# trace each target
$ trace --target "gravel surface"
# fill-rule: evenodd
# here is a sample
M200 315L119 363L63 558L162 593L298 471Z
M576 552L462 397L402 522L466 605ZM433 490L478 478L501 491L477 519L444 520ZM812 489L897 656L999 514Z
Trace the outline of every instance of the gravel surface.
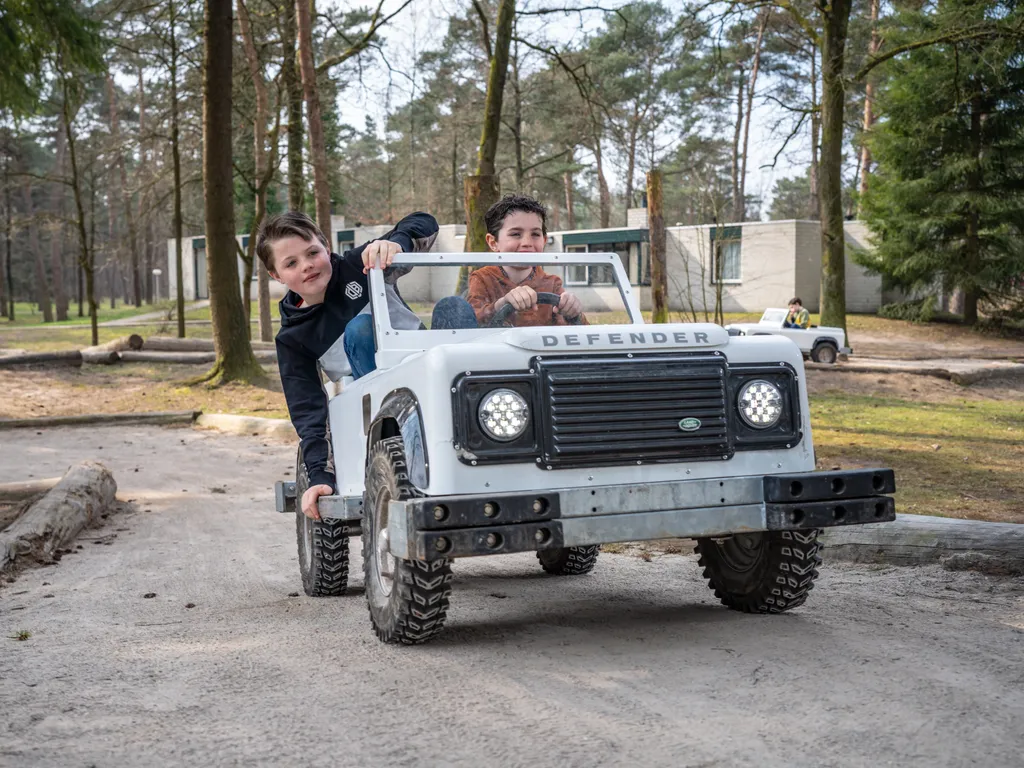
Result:
M183 429L125 428L22 430L0 445L0 482L52 476L84 457L102 460L114 471L122 499L134 499L138 512L112 517L58 564L25 572L0 591L0 766L280 765L285 766L807 766L1019 766L1024 742L1024 586L1018 581L928 569L826 567L807 605L779 618L740 615L716 605L691 556L661 555L651 561L604 553L593 575L571 579L546 578L530 555L458 561L448 631L430 645L412 648L383 646L370 631L356 555L354 595L333 599L301 598L292 518L273 512L272 481L293 471L292 447L284 443Z

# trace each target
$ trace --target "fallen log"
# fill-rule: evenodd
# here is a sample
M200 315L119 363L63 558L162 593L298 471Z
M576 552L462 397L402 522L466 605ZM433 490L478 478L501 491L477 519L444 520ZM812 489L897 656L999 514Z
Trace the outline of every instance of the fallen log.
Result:
M22 366L81 366L84 359L80 350L68 350L68 351L29 353L0 357L0 368L6 368Z
M0 429L33 428L37 429L62 426L97 425L136 425L140 424L157 425L191 424L201 412L197 411L171 411L173 412L123 413L70 415L16 419L0 419Z
M980 570L991 573L1024 574L1024 525L926 516L898 514L894 522L857 526L842 526L826 529L820 537L826 546L825 559L865 563L881 563L904 566L939 563L952 570Z
M151 336L146 339L141 349L147 352L213 352L215 349L213 340L193 338L183 338L160 336Z
M133 349L141 349L148 352L215 352L214 342L209 339L168 337L164 336L151 336L139 347L133 347ZM276 350L275 342L265 342L258 340L252 340L250 345L255 352Z
M120 353L122 362L129 363L137 362L156 363L202 364L215 362L216 356L215 352L192 351L172 352L143 350L137 351L125 351Z
M110 365L120 363L120 355L117 350L107 349L101 346L86 347L81 350L82 359L84 363L96 365Z
M71 467L61 480L39 500L34 503L5 530L0 535L0 572L11 569L19 559L31 557L42 560L52 560L55 553L72 541L87 524L96 520L114 500L117 486L109 470L98 462L86 461Z
M0 484L0 503L8 503L15 502L44 493L54 487L61 480L60 476L26 481L4 483Z
M209 414L203 413L196 418L196 426L203 428L215 429L224 432L246 435L261 435L289 441L297 439L297 435L294 427L288 419L273 419L233 414Z
M119 352L127 350L138 350L143 348L144 341L141 335L135 334L130 335L117 338L100 345L94 348L104 349Z
M213 363L216 359L215 352L188 351L176 352L167 352L149 351L144 349L140 351L125 351L120 353L122 362L170 363L181 364L204 364ZM254 350L253 353L256 359L261 362L276 362L276 350Z

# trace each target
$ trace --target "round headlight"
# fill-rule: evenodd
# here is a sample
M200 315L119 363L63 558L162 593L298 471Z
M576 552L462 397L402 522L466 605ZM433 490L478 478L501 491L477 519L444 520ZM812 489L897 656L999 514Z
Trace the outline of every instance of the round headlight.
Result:
M741 416L744 422L751 427L758 429L763 429L771 427L778 423L783 413L784 407L782 395L777 387L765 380L756 380L748 383L740 391L737 405Z
M522 435L528 425L529 415L527 402L520 394L510 389L497 389L487 394L480 403L478 411L479 423L486 434L495 440L504 441L513 440Z

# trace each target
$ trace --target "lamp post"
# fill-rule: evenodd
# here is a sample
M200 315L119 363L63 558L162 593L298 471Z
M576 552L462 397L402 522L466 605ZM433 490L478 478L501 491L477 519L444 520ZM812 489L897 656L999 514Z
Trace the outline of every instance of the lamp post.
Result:
M155 298L158 303L160 300L160 282L159 278L162 273L162 270L158 268L154 268L152 272L154 279L154 288Z

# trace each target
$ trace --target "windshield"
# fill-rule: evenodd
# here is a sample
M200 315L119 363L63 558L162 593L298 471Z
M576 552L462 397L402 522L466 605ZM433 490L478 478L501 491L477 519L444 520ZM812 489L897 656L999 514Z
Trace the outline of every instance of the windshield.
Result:
M595 254L586 261L566 261L548 254L493 254L483 257L496 263L417 263L401 265L396 271L405 273L389 279L387 302L391 327L400 331L627 324L632 322L620 281L620 271L611 260L619 257ZM425 254L419 259L428 259L432 254Z
M780 326L784 321L788 311L781 309L767 309L764 313L760 321L761 324L767 324L775 326Z

